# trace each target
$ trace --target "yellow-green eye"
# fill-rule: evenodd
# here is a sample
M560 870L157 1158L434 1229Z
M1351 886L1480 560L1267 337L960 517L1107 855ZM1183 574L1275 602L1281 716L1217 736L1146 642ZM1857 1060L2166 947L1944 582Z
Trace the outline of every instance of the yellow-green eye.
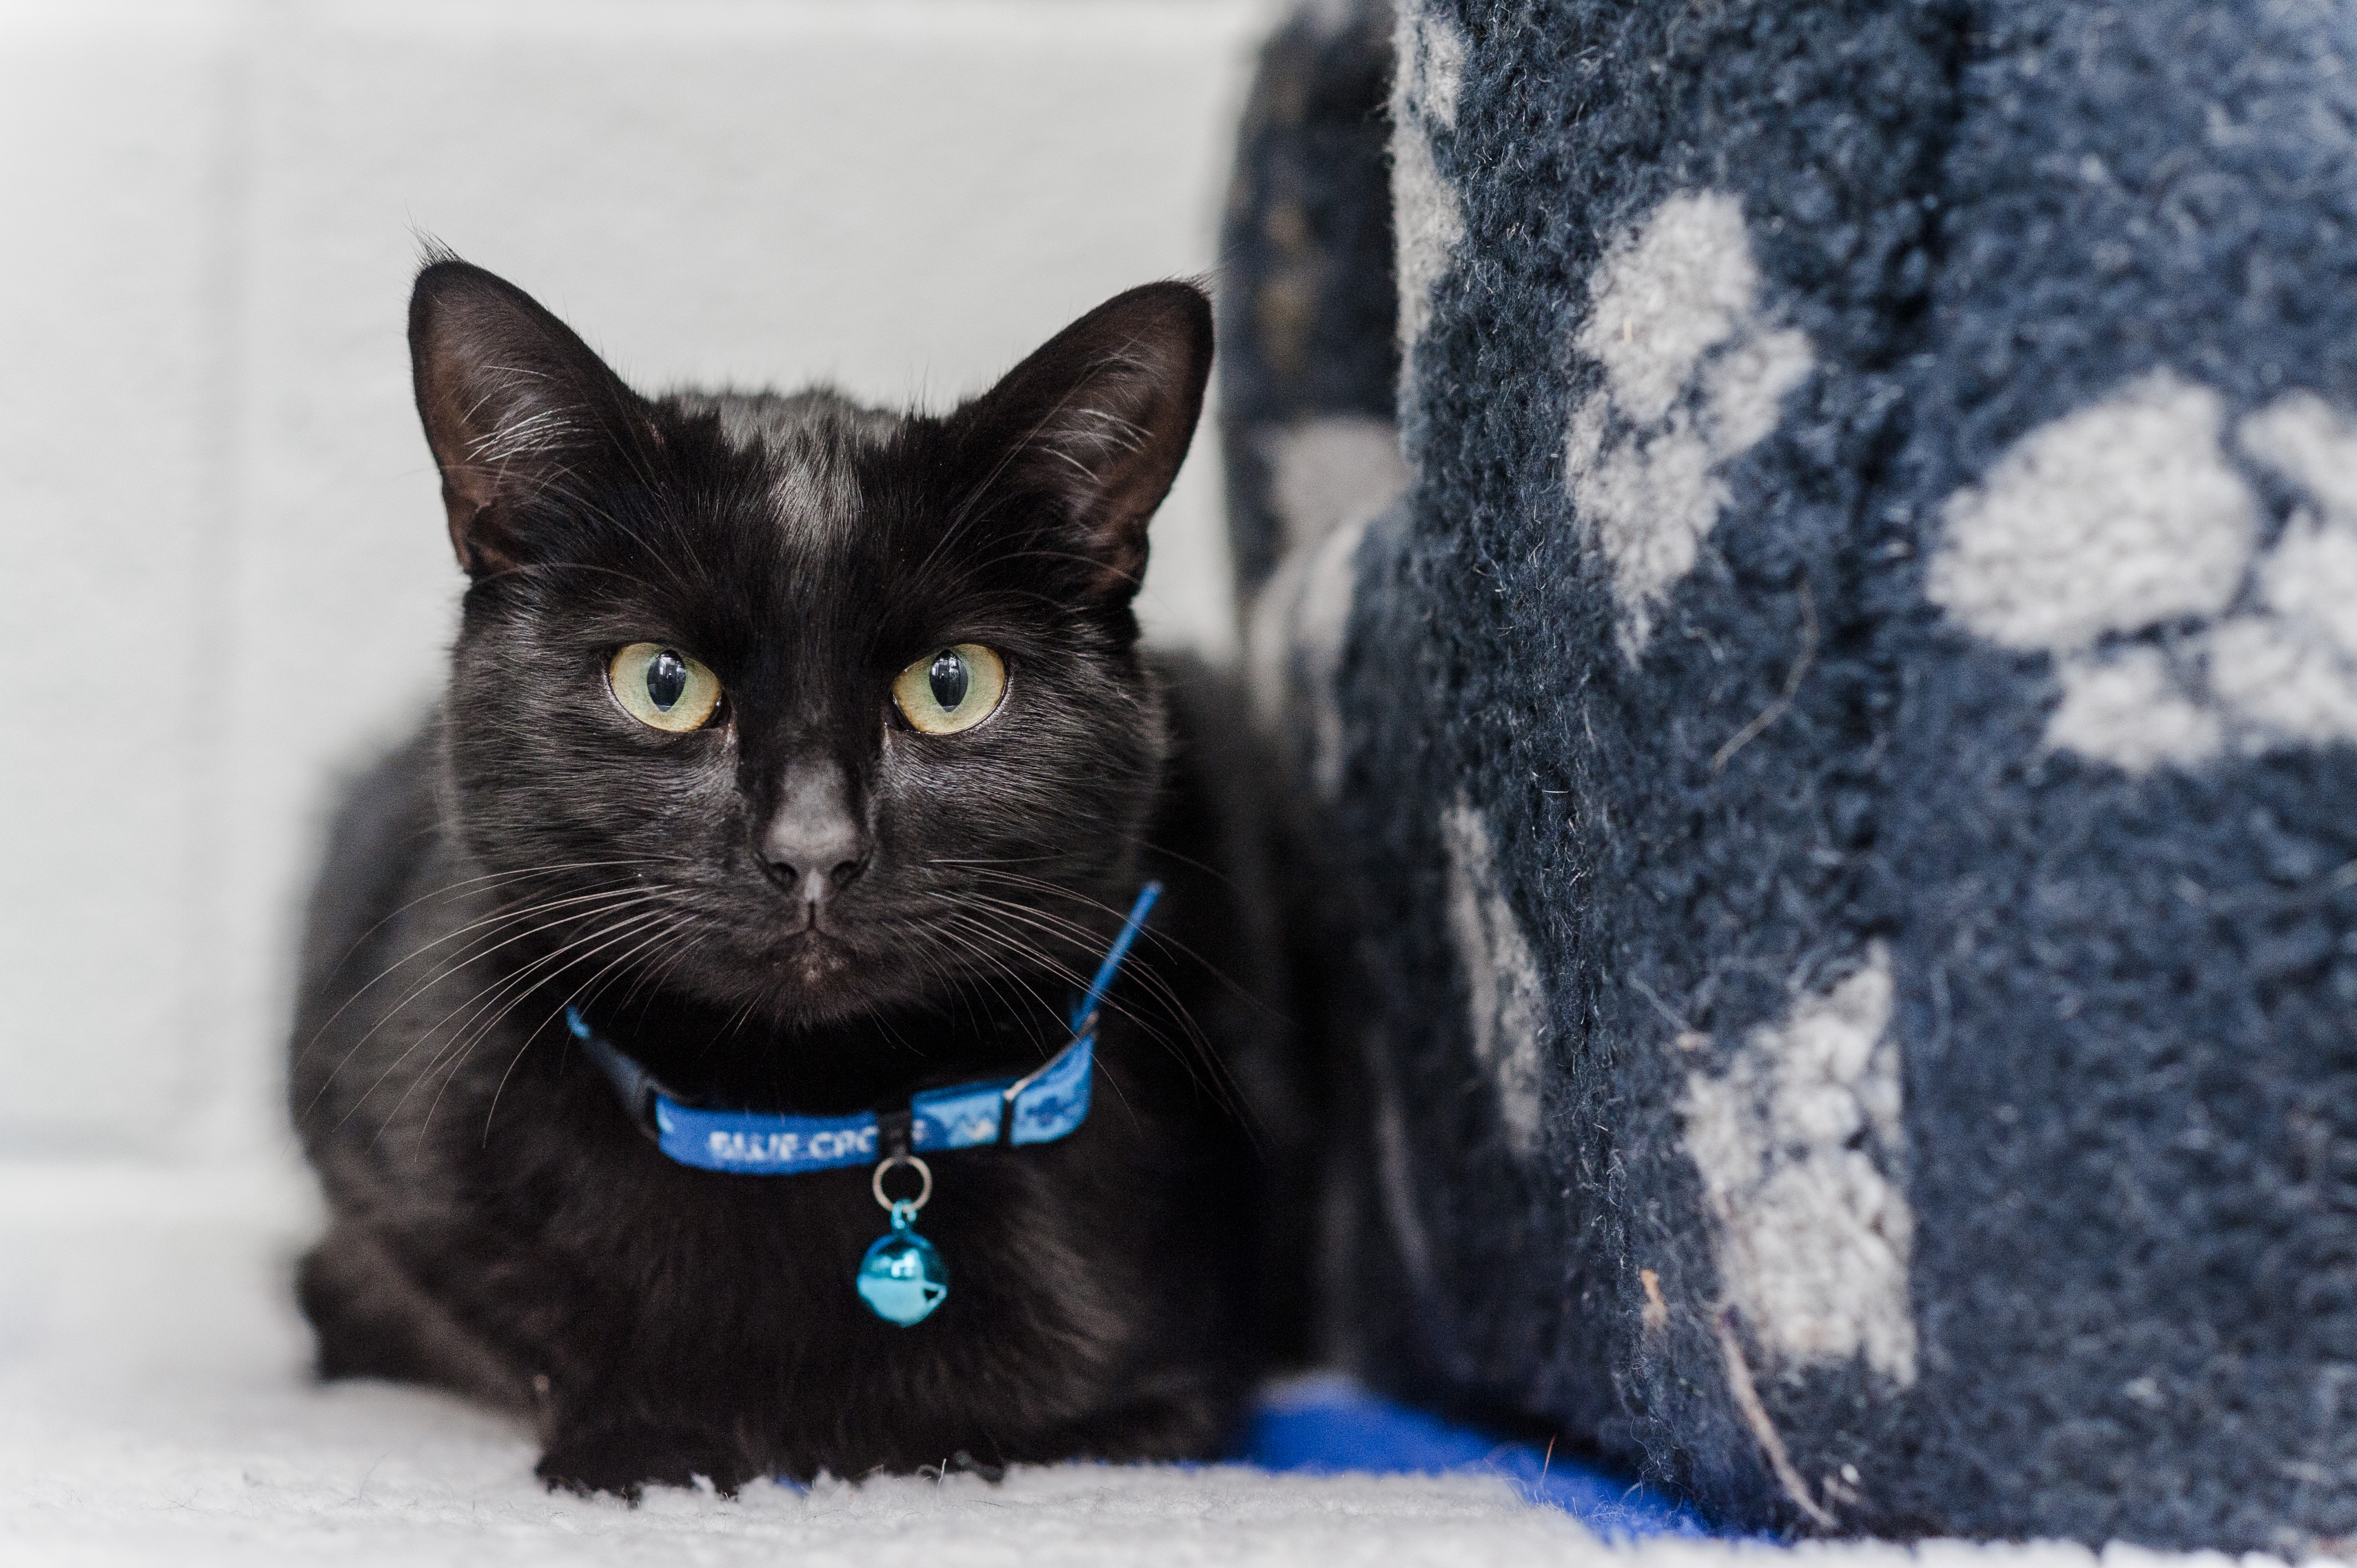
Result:
M999 703L1006 682L1004 663L993 650L977 644L959 644L927 655L911 663L896 679L891 691L895 703L914 728L930 735L949 735L967 730L987 718Z
M621 649L610 660L608 672L611 690L622 707L642 724L669 733L685 733L702 726L716 710L721 696L720 682L705 665L675 650L655 643L636 643Z

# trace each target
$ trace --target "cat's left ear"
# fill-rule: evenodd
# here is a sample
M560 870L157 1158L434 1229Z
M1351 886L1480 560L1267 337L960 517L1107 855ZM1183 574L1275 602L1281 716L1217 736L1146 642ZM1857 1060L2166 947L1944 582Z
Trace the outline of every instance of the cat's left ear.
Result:
M1178 475L1198 423L1213 353L1212 313L1205 293L1189 283L1165 282L1129 290L1088 313L1039 349L958 415L990 447L1004 455L1012 478L1033 495L1045 491L1060 514L1071 554L1087 564L1089 591L1126 602L1142 580L1147 555L1147 525Z

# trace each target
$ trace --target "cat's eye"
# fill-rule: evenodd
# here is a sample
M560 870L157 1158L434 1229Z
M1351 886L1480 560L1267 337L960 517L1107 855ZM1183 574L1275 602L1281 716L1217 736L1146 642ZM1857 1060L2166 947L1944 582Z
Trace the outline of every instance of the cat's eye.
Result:
M618 702L632 717L651 727L673 734L695 730L708 720L719 703L722 691L718 678L705 665L675 649L654 643L633 643L614 653L608 669L609 685Z
M915 660L896 678L891 691L894 703L911 725L928 735L950 735L970 729L989 716L998 705L1006 688L1006 667L997 654L982 645L964 643L936 650Z

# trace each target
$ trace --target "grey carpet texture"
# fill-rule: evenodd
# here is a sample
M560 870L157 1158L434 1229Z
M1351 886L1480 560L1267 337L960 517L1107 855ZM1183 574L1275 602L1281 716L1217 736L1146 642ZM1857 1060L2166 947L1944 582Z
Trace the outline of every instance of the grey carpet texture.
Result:
M1681 1490L1727 1523L1791 1532L2039 1536L2297 1552L2357 1534L2357 12L2326 0L1840 4L1329 4L1305 7L1269 46L1241 144L1223 276L1225 439L1257 711L1287 758L1301 1015L1324 1055L1332 1105L1322 1348L1379 1386L1460 1412L1534 1422Z

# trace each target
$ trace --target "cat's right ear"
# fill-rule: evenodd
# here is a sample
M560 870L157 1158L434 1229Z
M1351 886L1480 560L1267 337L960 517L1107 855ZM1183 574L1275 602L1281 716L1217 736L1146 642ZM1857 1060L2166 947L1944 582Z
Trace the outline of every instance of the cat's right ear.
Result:
M447 256L429 262L416 280L410 306L409 332L415 396L428 442L440 472L451 540L462 567L476 579L533 563L545 549L534 522L562 512L565 490L580 478L585 457L631 443L647 429L640 402L580 338L525 293L483 269Z

